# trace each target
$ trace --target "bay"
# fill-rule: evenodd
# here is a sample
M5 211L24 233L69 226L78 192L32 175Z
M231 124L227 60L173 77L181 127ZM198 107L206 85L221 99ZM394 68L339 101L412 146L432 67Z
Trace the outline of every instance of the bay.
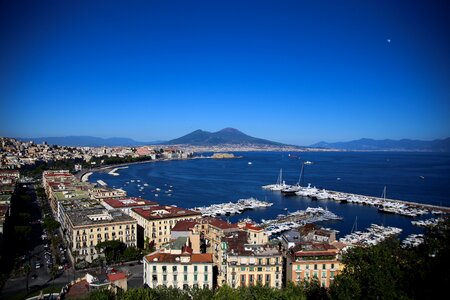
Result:
M275 203L271 208L247 211L240 215L228 217L231 222L247 217L259 222L263 219L273 219L279 214L284 214L309 207L325 207L345 219L341 221L326 222L321 225L339 230L341 236L350 232L357 218L358 229L363 230L373 223L403 228L402 238L411 233L422 233L422 229L411 225L411 218L402 216L379 213L376 208L354 204L343 204L325 200L314 200L298 196L285 197L278 192L264 190L260 186L276 182L280 169L283 169L283 178L289 185L298 182L302 161L312 161L312 165L305 165L304 174L304 183L310 183L316 187L345 192L381 197L385 185L387 189L387 198L439 205L450 206L450 154L393 152L297 152L293 153L279 152L233 152L241 158L229 159L199 159L164 161L131 165L126 169L118 169L119 176L113 176L106 173L96 172L90 178L91 183L101 179L106 182L109 186L126 190L129 196L134 196L156 201L164 205L175 205L188 208L232 201L244 198L253 197ZM420 218L431 218L430 214Z

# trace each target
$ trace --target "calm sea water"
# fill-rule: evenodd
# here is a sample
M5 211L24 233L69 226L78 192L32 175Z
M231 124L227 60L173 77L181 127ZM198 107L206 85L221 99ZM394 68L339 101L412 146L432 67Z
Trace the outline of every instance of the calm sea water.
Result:
M158 162L133 165L126 169L118 170L119 176L113 176L106 173L94 173L90 178L91 183L101 179L110 186L126 190L130 196L138 196L164 204L174 204L181 207L189 208L217 203L233 201L243 198L253 197L275 203L271 208L248 211L241 215L229 217L231 222L248 216L258 222L262 219L269 219L281 214L311 207L325 207L344 218L342 221L325 222L321 225L339 230L341 236L350 232L356 219L358 230L365 229L372 223L403 228L402 238L411 233L421 233L421 229L411 225L411 218L401 216L379 213L376 208L354 204L341 204L333 201L315 200L297 196L285 197L278 192L263 190L260 186L276 182L281 167L283 171L283 178L289 185L298 182L302 161L311 160L313 165L306 165L304 171L304 183L310 183L315 186L332 190L375 196L381 196L384 186L387 186L387 198L450 206L450 154L381 152L347 152L327 153L315 152L301 153L261 152L233 153L243 158L218 160L202 159ZM142 192L136 184L142 185L148 183ZM140 179L139 183L129 181ZM430 218L430 214L421 218Z

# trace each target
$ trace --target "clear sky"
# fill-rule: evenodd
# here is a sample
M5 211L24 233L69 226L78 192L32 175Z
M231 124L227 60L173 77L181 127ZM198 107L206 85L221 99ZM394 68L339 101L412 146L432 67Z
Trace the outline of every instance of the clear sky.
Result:
M142 141L165 140L176 138L197 129L216 131L226 127L233 127L253 136L289 143L305 145L320 141L343 141L365 137L378 139L393 138L436 139L450 136L450 5L448 1L382 1L378 0L336 1L260 1L169 1L36 1L2 0L0 7L0 136L29 137L84 135L103 137L128 137Z

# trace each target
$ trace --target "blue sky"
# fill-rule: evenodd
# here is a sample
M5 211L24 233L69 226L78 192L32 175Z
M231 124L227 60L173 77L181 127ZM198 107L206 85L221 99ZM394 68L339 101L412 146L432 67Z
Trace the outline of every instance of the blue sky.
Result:
M143 141L166 140L178 137L197 129L216 131L226 127L234 127L253 136L289 143L304 145L320 141L341 141L365 137L378 139L393 138L436 139L450 136L450 6L444 1L184 1L1 1L0 9L0 136L29 137L81 135L104 137L128 137Z

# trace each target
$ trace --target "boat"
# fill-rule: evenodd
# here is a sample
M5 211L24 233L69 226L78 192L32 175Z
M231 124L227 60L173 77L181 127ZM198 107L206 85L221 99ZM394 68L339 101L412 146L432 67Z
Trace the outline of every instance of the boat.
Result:
M248 165L252 165L252 162L248 162Z
M275 184L266 185L261 188L266 189L268 189L274 191L282 191L280 190L285 189L289 187L291 187L285 183L282 178L282 169L280 169L280 172L277 181L277 183Z
M305 161L304 163L305 165L309 165L314 164L310 161Z

